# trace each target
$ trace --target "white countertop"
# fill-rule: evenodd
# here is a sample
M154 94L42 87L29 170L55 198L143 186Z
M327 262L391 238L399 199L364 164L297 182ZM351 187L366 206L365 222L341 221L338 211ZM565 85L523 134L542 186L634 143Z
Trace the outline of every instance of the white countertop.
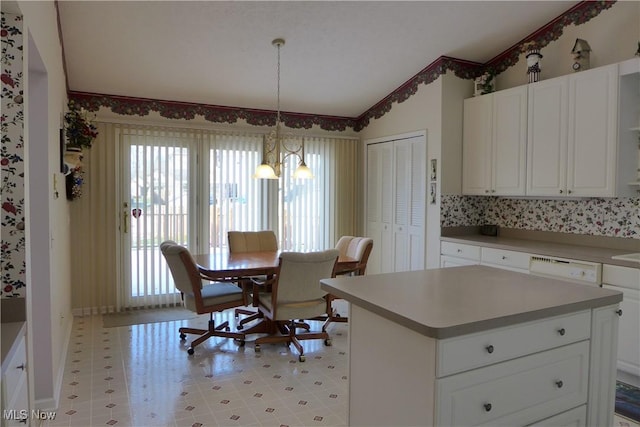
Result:
M321 287L332 294L429 337L444 338L491 329L508 325L617 303L622 300L622 293L611 290L476 265L460 267L321 280Z

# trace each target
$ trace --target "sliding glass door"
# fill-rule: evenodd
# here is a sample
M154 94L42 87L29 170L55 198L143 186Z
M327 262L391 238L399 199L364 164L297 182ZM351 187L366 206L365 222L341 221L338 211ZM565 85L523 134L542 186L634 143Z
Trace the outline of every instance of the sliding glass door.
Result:
M355 228L354 190L356 179L356 145L353 140L341 140L322 138L305 138L305 159L315 176L312 180L295 180L291 177L299 159L287 156L280 180L253 180L253 172L261 160L262 135L198 130L175 130L164 127L119 127L121 176L120 194L120 264L119 309L180 304L180 298L158 246L165 240L173 240L197 253L227 250L227 234L230 230L253 231L270 229L278 233L280 249L292 251L317 251L332 247L340 234L351 234Z
M123 172L125 177L122 188L121 237L123 276L120 299L125 307L173 305L180 300L159 250L160 243L165 240L173 240L183 245L190 246L196 231L191 220L196 208L192 194L196 154L194 141L189 134L148 129L122 133L122 164L127 166Z
M125 308L173 305L181 300L158 247L164 240L172 240L189 248L193 253L226 250L228 230L258 230L266 228L267 213L263 206L263 189L269 188L262 181L254 180L249 172L258 164L262 138L258 136L203 134L197 131L180 131L146 129L133 131L122 131L122 165L129 165L123 172L121 241L123 273L120 299Z

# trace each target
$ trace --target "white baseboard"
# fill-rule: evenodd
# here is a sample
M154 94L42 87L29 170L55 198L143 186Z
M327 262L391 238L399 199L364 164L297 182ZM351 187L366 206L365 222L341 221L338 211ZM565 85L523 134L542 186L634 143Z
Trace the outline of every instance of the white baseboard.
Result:
M115 313L116 311L114 306L104 306L100 307L92 307L76 308L72 309L72 313L74 317L88 316L93 315L112 313Z
M66 321L65 328L66 329L65 340L62 350L62 354L60 360L60 366L57 367L57 373L56 380L54 386L54 396L53 398L55 406L51 407L36 407L36 409L45 410L51 410L59 407L60 400L60 396L62 389L64 377L66 360L68 354L70 343L72 331L73 323L73 318L71 317Z

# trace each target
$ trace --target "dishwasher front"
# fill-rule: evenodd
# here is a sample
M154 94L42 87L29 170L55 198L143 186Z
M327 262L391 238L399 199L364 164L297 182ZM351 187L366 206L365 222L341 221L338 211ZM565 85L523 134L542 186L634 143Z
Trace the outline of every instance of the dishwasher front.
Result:
M529 272L535 275L560 279L582 284L596 286L600 286L602 277L602 264L586 261L581 261L555 257L532 255L530 259Z

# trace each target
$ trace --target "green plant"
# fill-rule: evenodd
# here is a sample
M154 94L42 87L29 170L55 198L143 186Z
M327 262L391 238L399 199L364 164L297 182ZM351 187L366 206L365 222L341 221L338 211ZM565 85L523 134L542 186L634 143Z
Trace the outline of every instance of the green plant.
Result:
M494 81L495 73L491 71L487 71L487 72L483 74L483 81L481 85L480 86L481 90L481 94L488 94L494 91Z
M69 111L65 114L64 119L65 135L67 139L67 145L74 147L85 147L90 148L93 141L98 135L97 129L88 117L86 110L77 107L74 101L70 100L68 104Z

